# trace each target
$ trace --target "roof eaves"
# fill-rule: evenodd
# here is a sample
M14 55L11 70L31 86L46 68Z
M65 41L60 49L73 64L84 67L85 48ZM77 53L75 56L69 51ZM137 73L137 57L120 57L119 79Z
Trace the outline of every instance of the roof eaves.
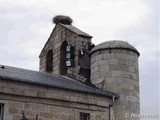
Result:
M86 38L94 38L91 36L87 36L79 34L78 35L78 36Z
M12 80L18 82L28 83L32 84L45 86L52 87L60 89L63 89L73 91L80 92L84 93L97 95L100 96L105 96L111 98L114 96L117 98L118 98L118 95L114 93L107 91L103 91L99 89L94 88L97 90L95 92L91 91L79 90L71 88L66 88L68 87L64 88L63 86L63 88L60 86L56 86L45 83L38 81L40 82L30 81L32 80L28 81L27 79L23 79L15 78L7 76L0 76L0 79L5 80Z

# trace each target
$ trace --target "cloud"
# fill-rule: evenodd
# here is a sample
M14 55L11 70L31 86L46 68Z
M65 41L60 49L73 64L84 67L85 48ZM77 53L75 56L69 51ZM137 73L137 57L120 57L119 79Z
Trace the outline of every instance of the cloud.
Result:
M104 1L104 0L97 2L92 2L88 1L88 3L84 0L81 3L80 1L79 9L83 11L86 11L91 13L89 16L88 20L92 19L93 18L94 23L85 20L85 22L84 24L90 23L93 25L107 25L117 27L122 27L134 24L140 20L140 19L144 19L140 17L143 16L145 16L147 13L147 8L144 2L138 0L130 1L126 0L116 1ZM93 12L94 10L94 14Z
M52 27L47 24L49 23L50 25L50 18L47 13L48 12L42 10L42 8L31 8L26 7L22 6L18 6L15 4L1 4L1 10L4 11L0 16L0 22L1 26L0 30L1 36L1 45L0 50L4 56L0 56L0 61L5 64L13 66L17 66L27 68L34 69L38 70L38 56L42 47L44 43L47 39L50 33L50 32L46 31L46 27L47 28L51 31ZM32 63L34 65L28 65ZM42 44L37 44L37 43L41 43ZM34 63L35 64L37 65L35 67ZM42 12L38 13L41 11L43 11ZM5 51L5 56L4 54Z

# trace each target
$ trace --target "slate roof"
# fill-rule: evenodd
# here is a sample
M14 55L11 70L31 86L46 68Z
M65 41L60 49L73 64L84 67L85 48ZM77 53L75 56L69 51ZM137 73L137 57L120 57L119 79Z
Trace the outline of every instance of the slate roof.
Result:
M116 48L117 49L122 49L120 48L124 49L128 49L138 53L139 56L140 54L136 48L128 43L127 41L117 40L110 40L112 41L107 41L100 44L94 47L91 51L91 53L98 50L103 49L112 49Z
M72 25L61 24L60 22L60 26L61 25L75 33L79 35L91 38L93 37L88 34L84 32Z
M46 73L35 71L18 68L13 67L5 66L0 65L0 80L3 79L15 81L29 83L34 84L47 86L55 88L66 89L68 90L81 92L86 93L94 94L102 96L106 96L111 98L112 96L119 97L116 94L108 91L104 91L92 86L87 85L80 81L76 80L66 77L59 75Z

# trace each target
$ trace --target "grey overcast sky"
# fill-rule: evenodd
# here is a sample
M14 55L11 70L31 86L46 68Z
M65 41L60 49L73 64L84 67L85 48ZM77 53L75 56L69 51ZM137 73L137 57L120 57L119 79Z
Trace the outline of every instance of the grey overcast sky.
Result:
M62 14L70 16L74 20L73 25L88 33L93 36L92 42L96 44L109 40L124 40L135 46L139 50L140 54L139 60L140 76L140 80L141 114L159 114L159 67L160 63L159 58L159 54L160 48L158 31L159 27L159 9L158 11L159 4L159 0L0 0L0 64L35 70L39 70L39 59L38 57L54 26L52 23L52 18L56 15Z

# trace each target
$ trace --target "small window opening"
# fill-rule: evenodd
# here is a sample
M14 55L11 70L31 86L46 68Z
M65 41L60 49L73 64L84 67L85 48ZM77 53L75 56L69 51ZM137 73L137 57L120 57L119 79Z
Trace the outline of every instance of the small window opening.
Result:
M90 120L90 114L88 113L80 113L80 120Z
M64 41L61 46L60 53L60 74L63 75L67 74L67 70L66 63L67 59L66 58L66 50L68 43L65 41Z
M4 108L4 104L0 104L0 120L3 120L3 116Z
M52 72L53 70L53 54L52 50L49 50L47 54L46 63L46 71L48 72Z

